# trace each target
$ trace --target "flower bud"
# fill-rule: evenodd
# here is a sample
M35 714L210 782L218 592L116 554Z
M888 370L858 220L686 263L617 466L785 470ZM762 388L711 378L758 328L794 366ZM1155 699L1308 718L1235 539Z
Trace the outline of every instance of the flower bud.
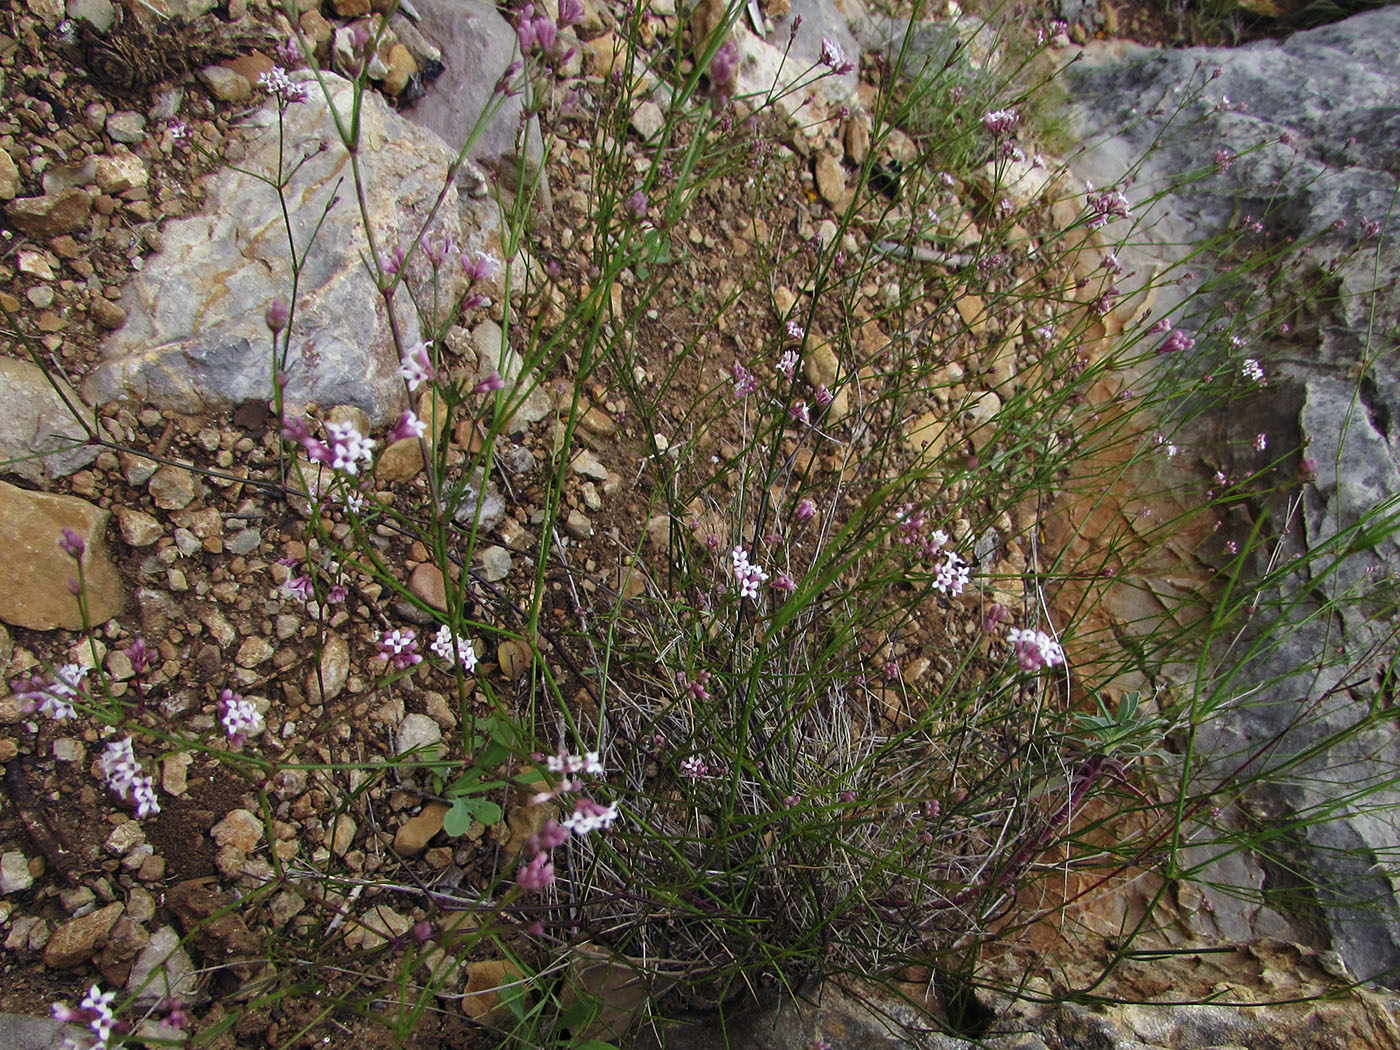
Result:
M289 316L288 306L279 298L272 301L265 310L265 322L272 333L276 334L286 327Z

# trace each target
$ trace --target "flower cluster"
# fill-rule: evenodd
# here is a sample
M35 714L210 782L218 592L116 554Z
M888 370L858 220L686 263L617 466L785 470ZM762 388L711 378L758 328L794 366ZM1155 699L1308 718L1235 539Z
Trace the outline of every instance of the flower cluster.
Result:
M760 584L768 579L769 574L760 567L750 562L748 555L742 546L735 545L731 553L731 559L733 576L739 587L741 598L757 599Z
M419 652L416 632L412 627L384 632L376 643L378 649L377 658L387 664L391 664L396 670L404 670L421 662L423 658Z
M421 384L432 381L436 374L430 359L429 350L432 342L419 342L409 347L403 355L397 374L406 381L409 391L415 391Z
M829 38L823 37L819 55L819 62L838 75L843 75L850 72L854 69L854 64L846 58L843 50L839 44Z
M791 349L787 349L780 357L777 363L778 370L788 381L792 381L799 359L797 352Z
M733 364L732 373L734 384L734 395L737 399L758 392L758 378L741 363L737 361Z
M942 564L936 569L933 586L945 595L956 596L962 593L970 579L970 565L953 551L948 551Z
M360 461L372 462L374 442L360 433L352 421L327 423L327 430L332 439L329 462L332 468L353 476L358 474Z
M281 432L284 439L301 445L312 461L324 463L350 476L358 475L361 461L372 462L375 442L361 434L352 421L326 423L326 428L331 440L330 445L312 437L306 423L300 420L284 421Z
M20 701L23 714L38 712L57 721L73 718L76 713L71 701L79 692L90 668L74 663L62 665L48 680L37 676L11 683L11 690Z
M552 883L555 871L547 853L567 841L569 831L581 837L592 831L609 829L619 815L616 803L602 805L584 795L575 800L572 812L561 822L550 818L540 830L529 837L521 854L530 858L517 872L517 884L523 892L538 892ZM581 791L585 784L576 774L603 776L604 769L597 752L587 752L582 755L571 754L561 748L559 754L546 758L546 769L562 776L551 790L537 794L531 800L533 804L543 804L554 800L567 793Z
M682 760L679 765L679 775L686 779L698 780L707 778L710 773L709 765L701 755L692 755Z
M1088 223L1090 228L1099 228L1114 219L1131 218L1131 204L1122 193L1111 189L1095 193L1092 183L1087 183L1088 194L1087 202L1092 214Z
M430 646L433 652L449 663L459 662L466 672L471 673L477 666L477 657L470 639L458 638L447 624L443 624L439 628Z
M981 118L985 128L994 135L1001 135L1010 132L1019 121L1019 113L1013 109L1001 109L987 112Z
M1033 672L1043 668L1056 666L1065 663L1064 651L1058 642L1046 632L1029 628L1012 628L1008 634L1008 640L1012 645L1021 669L1028 672Z
M270 95L275 96L285 103L293 103L304 102L308 96L307 89L303 84L292 81L287 75L286 70L279 66L274 67L258 76L258 84Z
M132 740L129 736L108 744L100 760L100 767L110 789L124 800L133 802L136 806L138 817L145 818L160 812L160 808L151 778L144 773L134 754Z
M1173 329L1158 349L1158 353L1173 353L1190 349L1195 346L1196 341L1188 336L1179 329Z
M604 806L586 797L580 797L575 803L574 811L560 824L564 829L582 837L595 830L605 830L611 827L618 815L617 803L611 803Z
M1247 380L1261 386L1267 385L1264 371L1255 358L1245 358L1241 365L1241 376Z
M895 513L897 525L897 540L902 545L917 546L919 557L931 558L936 555L948 541L948 534L939 528L925 534L927 517L923 508L916 508L913 503L905 503Z
M261 734L266 726L262 715L252 703L230 689L226 688L220 692L218 703L220 718L233 746L238 747L248 738Z
M103 992L94 984L76 1009L56 1002L51 1009L53 1019L66 1024L86 1024L94 1034L95 1040L91 1047L105 1047L118 1027L111 1005L115 998L115 992ZM70 1040L64 1045L79 1046L75 1041Z

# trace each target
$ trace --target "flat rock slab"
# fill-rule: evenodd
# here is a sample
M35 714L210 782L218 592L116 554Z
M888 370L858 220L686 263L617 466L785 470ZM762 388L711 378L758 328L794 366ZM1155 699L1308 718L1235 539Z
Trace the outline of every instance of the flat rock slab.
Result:
M87 1028L61 1022L48 1018L0 1012L0 1031L3 1035L5 1050L60 1050L73 1043L83 1045L91 1033Z
M1400 836L1400 794L1393 785L1400 740L1380 728L1342 739L1383 695L1373 684L1341 687L1343 681L1368 680L1393 654L1392 622L1359 599L1341 600L1325 612L1313 595L1359 594L1377 571L1400 572L1400 546L1392 530L1375 526L1362 543L1329 553L1327 544L1359 522L1395 514L1400 500L1400 364L1392 328L1400 311L1400 242L1395 237L1396 143L1400 138L1400 8L1389 6L1283 39L1234 48L1149 49L1133 45L1091 45L1061 80L1070 96L1076 130L1090 145L1070 162L1074 175L1099 187L1118 185L1134 205L1137 227L1119 255L1120 265L1142 275L1180 263L1206 273L1186 256L1251 216L1262 226L1242 233L1246 246L1310 239L1311 257L1289 259L1269 281L1265 301L1292 319L1286 341L1270 330L1214 331L1221 294L1180 302L1200 281L1162 286L1153 310L1197 339L1190 365L1239 373L1245 356L1259 359L1269 386L1234 403L1202 422L1200 441L1209 441L1227 474L1244 477L1267 464L1251 447L1255 433L1267 433L1269 457L1303 446L1317 467L1285 554L1312 552L1316 591L1299 593L1286 625L1270 617L1272 640L1256 649L1237 681L1263 684L1258 693L1209 724L1198 743L1199 753L1229 756L1254 752L1279 739L1278 761L1316 746L1319 753L1241 802L1276 821L1303 812L1298 839L1308 845L1308 878L1330 942L1357 976L1394 982L1400 962L1400 896L1375 858L1389 856ZM1237 909L1207 886L1207 902ZM1127 234L1127 221L1108 225L1110 238ZM1301 574L1272 599L1309 583ZM1258 307L1224 311L1246 317ZM1342 808L1337 798L1365 800Z
M61 379L56 379L57 389L37 366L27 361L0 357L0 472L12 474L34 483L70 474L92 462L99 449L86 444L87 434L68 406L82 412L87 407Z
M82 387L92 404L129 397L177 412L200 413L231 408L247 400L268 400L272 394L272 352L264 311L275 298L289 299L292 261L277 192L250 172L269 177L278 171L279 131L275 108L265 107L250 117L241 171L223 170L207 180L207 205L203 214L165 224L162 247L125 289L122 302L128 322L104 341L104 361ZM287 143L285 165L301 164L285 192L298 255L305 255L287 370L287 399L293 410L308 401L357 406L376 424L392 423L407 403L386 312L365 261L367 243L347 157L322 89L312 80L307 102L287 107L281 140ZM366 210L379 250L407 247L437 201L453 157L441 140L396 115L374 91L365 93L361 110L360 165L366 192ZM465 246L455 187L448 186L430 228L429 240L440 242L445 234ZM405 292L395 304L402 338L408 345L420 339L418 319ZM331 105L348 120L353 90L347 81L325 73ZM461 269L452 266L442 301L450 301ZM426 264L410 266L410 280L426 280Z
M119 614L126 605L125 587L107 550L105 536L109 513L77 497L32 492L0 481L0 550L6 553L0 561L0 621L34 630L79 629L83 626L78 600L69 592L68 581L78 575L76 562L58 546L64 527L73 529L86 543L83 565L90 621L97 624Z

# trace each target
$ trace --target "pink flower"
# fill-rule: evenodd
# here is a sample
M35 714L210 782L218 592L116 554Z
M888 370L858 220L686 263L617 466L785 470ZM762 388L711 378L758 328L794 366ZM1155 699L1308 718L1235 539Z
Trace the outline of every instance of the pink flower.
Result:
M461 255L461 262L464 270L469 279L474 282L490 281L495 278L500 269L501 263L495 256L483 251L477 251L474 261L469 265L465 255Z
M405 380L410 391L414 391L425 382L431 382L436 376L429 354L430 342L420 342L411 346L405 351L398 370L398 375Z
M517 885L523 893L536 893L546 888L555 880L554 867L546 852L540 851L528 862L520 868L517 877Z
M739 53L736 41L730 40L717 50L713 57L708 71L711 83L720 92L727 93L732 89L739 62Z
M758 389L758 378L748 371L741 362L736 361L733 366L732 371L734 382L734 397L741 397L756 393Z
M981 118L985 128L994 135L1002 135L1012 130L1019 120L1019 113L1013 109L1001 109L987 112Z
M413 628L397 629L384 633L376 643L379 650L377 658L391 665L398 670L403 670L422 662L422 657L417 650L416 632Z
M1162 354L1188 350L1196 345L1196 341L1188 337L1179 329L1174 329L1158 349L1158 353Z
M563 828L581 837L595 830L607 830L615 821L618 815L616 802L603 806L588 798L584 797L577 800L572 814L560 823Z
M799 523L805 522L811 519L816 514L816 505L812 499L804 497L799 503L794 513L796 518Z
M386 437L386 444L392 444L401 440L422 437L426 428L424 422L411 410L404 410L395 426Z
M1040 630L1013 628L1008 634L1008 638L1014 649L1021 669L1028 672L1033 672L1046 667L1052 667L1064 663L1064 653L1059 643L1050 635Z
M81 559L85 551L85 542L81 536L71 528L64 526L62 530L62 534L59 545L64 552L75 559Z
M474 388L474 393L478 395L503 389L505 385L504 380L494 369L488 376L476 384Z
M289 316L289 311L285 302L279 298L272 301L265 310L264 320L270 331L275 334L281 332L286 326Z

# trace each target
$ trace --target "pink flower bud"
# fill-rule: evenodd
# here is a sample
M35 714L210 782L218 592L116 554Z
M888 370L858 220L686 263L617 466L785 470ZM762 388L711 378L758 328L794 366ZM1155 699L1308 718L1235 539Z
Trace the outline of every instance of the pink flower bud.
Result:
M62 534L59 544L63 551L76 559L80 559L85 551L85 542L79 534L69 527L63 527Z
M273 300L267 307L264 315L267 326L275 335L285 328L289 317L289 311L287 305L279 298Z

